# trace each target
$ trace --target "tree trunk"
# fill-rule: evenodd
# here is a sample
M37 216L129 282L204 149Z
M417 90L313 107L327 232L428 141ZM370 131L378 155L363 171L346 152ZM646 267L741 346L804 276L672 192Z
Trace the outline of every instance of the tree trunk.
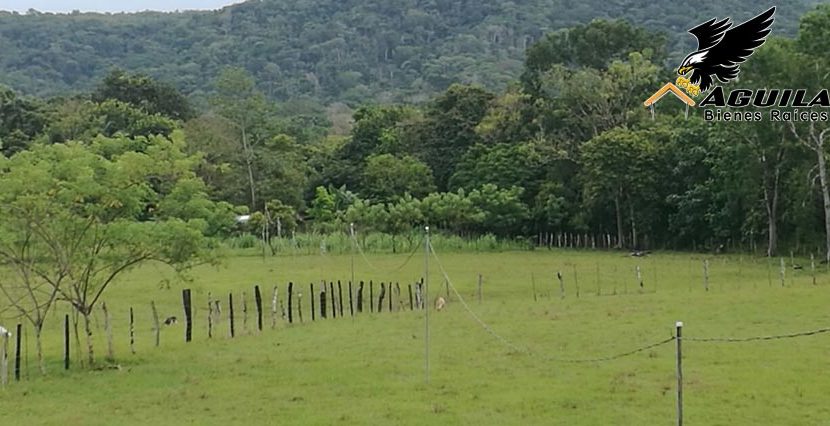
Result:
M248 143L246 130L243 124L242 129L242 140L249 182L251 199L251 212L256 211L256 198L255 183L253 173L253 153Z
M774 172L770 172L770 168L765 156L761 156L764 164L764 194L768 223L768 241L767 256L771 257L775 255L777 251L777 242L778 238L777 231L777 210L779 194L780 171L780 167L783 156L783 149L780 149L776 157L776 162L774 166Z
M94 354L92 336L92 331L90 327L90 318L91 312L81 312L84 318L84 322L85 330L87 338L88 360L89 366L92 367L94 363Z
M616 248L621 248L623 239L623 225L622 220L621 207L620 202L621 204L619 193L615 198L616 219L617 223L617 237Z
M43 356L41 335L42 333L42 324L38 325L35 325L36 350L37 354L37 358L41 374L46 375L46 368Z
M816 147L821 187L823 199L825 226L825 247L826 251L825 258L829 265L830 263L830 188L828 188L828 182L826 166L826 161L823 148L823 140L820 139Z

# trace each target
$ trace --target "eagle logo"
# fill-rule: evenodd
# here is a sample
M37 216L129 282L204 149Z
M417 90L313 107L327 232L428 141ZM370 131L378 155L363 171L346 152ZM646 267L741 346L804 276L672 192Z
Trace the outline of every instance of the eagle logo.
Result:
M764 43L774 20L775 6L733 28L729 18L718 20L714 18L687 31L695 36L698 42L698 50L686 56L677 70L677 85L685 89L691 95L696 95L711 88L715 77L724 84L736 78L739 72L739 66L759 47ZM691 78L684 78L691 71Z

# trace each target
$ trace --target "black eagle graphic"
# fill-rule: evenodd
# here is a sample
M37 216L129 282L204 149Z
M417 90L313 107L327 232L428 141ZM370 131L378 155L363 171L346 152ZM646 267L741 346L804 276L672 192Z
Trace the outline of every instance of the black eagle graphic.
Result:
M683 76L692 70L691 83L699 86L701 91L707 91L713 84L713 74L720 82L725 83L735 78L739 72L739 67L753 51L764 43L774 20L775 6L755 17L733 28L730 19L726 18L718 21L716 17L687 31L698 39L698 50L688 55L683 61L677 71L678 75Z

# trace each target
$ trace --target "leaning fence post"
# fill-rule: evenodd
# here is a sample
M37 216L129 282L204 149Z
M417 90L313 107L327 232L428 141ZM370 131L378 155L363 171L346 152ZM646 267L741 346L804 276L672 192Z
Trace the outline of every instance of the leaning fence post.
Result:
M557 277L560 284L560 299L564 299L565 297L565 291L563 277L561 273L562 272L557 272Z
M386 292L385 285L382 281L380 284L380 291L379 295L377 311L378 313L382 312L383 303L384 297Z
M410 307L410 311L414 310L413 298L412 285L413 284L408 284L409 303Z
M302 293L300 290L298 293L298 314L299 320L301 324L303 323L302 306ZM313 294L311 298L313 299Z
M348 287L349 295L349 300L350 316L354 317L354 311L353 294L352 281L349 281Z
M155 301L151 301L151 306L153 315L154 323L154 327L155 345L157 348L160 344L160 326L158 312L154 302ZM68 345L69 347L68 340L68 330L67 333L67 369L68 367ZM68 315L67 317L67 325L68 323Z
M683 408L682 389L683 385L682 362L682 332L683 322L678 321L676 324L676 365L677 387L677 425L682 426L683 422Z
M262 298L260 290L259 285L255 285L254 292L255 290L255 302L257 310L257 319L258 331L262 332L263 325Z

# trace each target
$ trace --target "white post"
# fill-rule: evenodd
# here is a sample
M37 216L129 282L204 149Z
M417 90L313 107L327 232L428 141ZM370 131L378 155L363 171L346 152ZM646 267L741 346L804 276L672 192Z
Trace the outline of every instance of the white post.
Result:
M9 337L11 333L4 331L2 334L2 346L0 346L0 383L4 387L8 384L8 343Z
M682 388L683 383L682 364L682 332L683 322L678 321L676 324L676 365L677 387L677 425L682 426L683 422L683 411Z
M429 315L430 307L427 305L429 300L428 295L429 271L429 257L431 248L429 234L429 226L425 226L425 259L424 290L425 320L425 371L426 383L429 384L430 377L429 362Z

